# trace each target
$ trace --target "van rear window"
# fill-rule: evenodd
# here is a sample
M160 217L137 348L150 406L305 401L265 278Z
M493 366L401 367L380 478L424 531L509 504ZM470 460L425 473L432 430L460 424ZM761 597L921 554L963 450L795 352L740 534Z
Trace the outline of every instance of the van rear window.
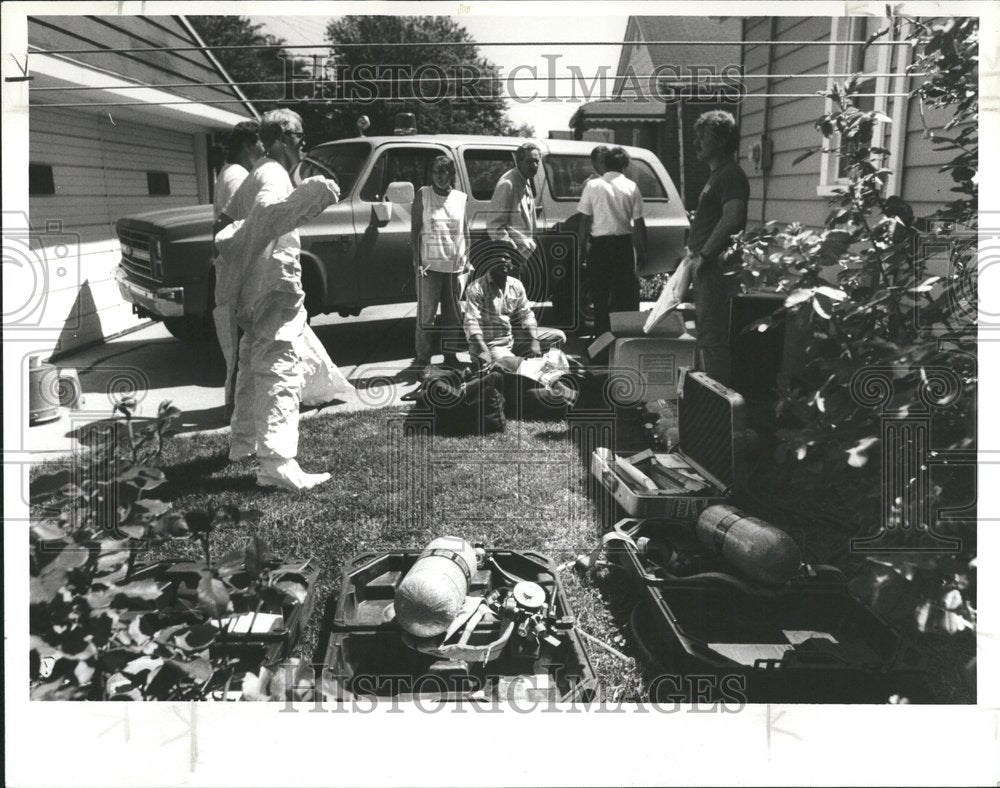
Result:
M544 161L549 187L554 200L578 200L582 193L584 185L591 177L596 177L589 155L561 155L549 154ZM643 161L633 159L625 172L626 176L635 181L644 200L667 200L668 196L662 183L650 165Z

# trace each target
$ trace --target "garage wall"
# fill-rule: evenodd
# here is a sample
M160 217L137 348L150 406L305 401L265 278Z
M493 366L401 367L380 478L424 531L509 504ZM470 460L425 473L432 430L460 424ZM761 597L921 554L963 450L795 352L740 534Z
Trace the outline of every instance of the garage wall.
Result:
M120 254L113 223L124 215L199 203L195 136L127 121L127 116L83 113L34 105L30 110L29 162L52 166L55 195L29 197L29 221L51 261L56 245L64 244L69 233L71 253L63 275L50 275L44 323L49 326L63 324L55 351L59 352L118 333L139 323L120 296L114 278ZM149 196L146 172L157 171L169 173L170 196ZM43 232L50 222L61 222L63 235Z

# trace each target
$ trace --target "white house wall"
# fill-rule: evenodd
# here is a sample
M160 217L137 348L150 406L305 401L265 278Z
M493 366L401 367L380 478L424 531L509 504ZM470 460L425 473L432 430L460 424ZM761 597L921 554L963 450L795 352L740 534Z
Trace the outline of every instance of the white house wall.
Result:
M128 304L121 299L114 277L120 253L113 223L125 215L199 203L195 135L130 122L117 112L113 123L108 116L35 106L31 109L29 135L30 162L52 165L56 194L29 197L29 219L40 238L56 238L41 232L50 222L61 222L64 232L80 237L78 262L69 276L51 284L46 311L47 324L59 315L65 326L54 350L58 352L101 339L140 324ZM170 196L148 196L147 171L169 172Z
M794 166L794 159L808 148L817 146L823 141L814 124L823 111L823 100L811 98L772 98L767 100L767 132L772 144L772 164L767 176L765 205L764 173L755 170L747 157L748 149L765 131L765 99L749 98L744 102L741 118L741 161L750 180L751 193L748 214L751 223L773 220L784 222L798 221L808 225L821 226L828 211L827 200L815 194L820 176L818 154ZM817 74L815 79L792 78L748 81L748 92L779 94L788 93L808 93L825 88L829 47L813 45L773 45L770 60L767 44L744 49L744 73ZM775 40L785 39L818 41L827 40L830 34L830 17L777 18L775 25ZM751 17L746 20L745 39L767 41L771 34L769 17Z
M829 211L829 198L816 194L820 179L820 155L792 164L800 154L825 142L813 124L825 111L821 98L769 98L766 121L764 99L747 98L741 116L741 160L750 179L751 194L748 214L752 225L773 219L784 223L796 221L811 226L822 226ZM894 190L911 204L917 217L926 217L953 197L951 177L938 169L952 157L949 152L935 152L930 139L926 139L918 100L908 100L903 117L902 149L887 165L899 171ZM762 79L748 80L749 93L811 93L825 89L830 57L829 46L776 45L769 50L766 45L744 47L745 73L814 74L815 78L791 77L766 81ZM774 39L825 41L830 39L831 17L776 17ZM748 161L748 151L766 130L772 145L772 164L766 177ZM747 17L744 34L746 40L771 40L770 17ZM924 113L927 126L940 132L948 116L930 111ZM915 86L917 77L910 77L908 90ZM897 92L895 80L889 82L891 92ZM892 129L886 129L887 143Z

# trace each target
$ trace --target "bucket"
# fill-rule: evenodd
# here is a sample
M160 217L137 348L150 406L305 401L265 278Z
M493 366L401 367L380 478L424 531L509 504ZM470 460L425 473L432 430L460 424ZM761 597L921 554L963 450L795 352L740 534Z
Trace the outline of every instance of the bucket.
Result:
M32 356L29 361L29 390L28 394L29 412L29 426L50 422L61 418L59 388L60 390L59 372L57 368L43 361L41 356Z

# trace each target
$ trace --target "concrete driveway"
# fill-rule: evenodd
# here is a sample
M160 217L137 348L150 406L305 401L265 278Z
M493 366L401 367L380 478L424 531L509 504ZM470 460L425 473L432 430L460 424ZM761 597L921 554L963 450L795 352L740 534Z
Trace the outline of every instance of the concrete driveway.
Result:
M77 448L85 427L109 417L115 404L124 394L133 393L138 402L138 416L154 417L161 402L168 399L183 412L175 427L180 434L228 429L224 405L224 360L216 347L188 345L172 337L160 323L153 323L103 344L59 359L54 366L77 371L84 399L76 409L63 408L61 418L50 423L23 428L24 449L38 459L61 455ZM399 404L401 396L415 388L416 378L400 375L413 359L415 303L368 308L358 317L323 316L313 319L312 327L335 363L357 389L328 405L304 413L305 417ZM579 352L585 341L573 337L568 352Z

